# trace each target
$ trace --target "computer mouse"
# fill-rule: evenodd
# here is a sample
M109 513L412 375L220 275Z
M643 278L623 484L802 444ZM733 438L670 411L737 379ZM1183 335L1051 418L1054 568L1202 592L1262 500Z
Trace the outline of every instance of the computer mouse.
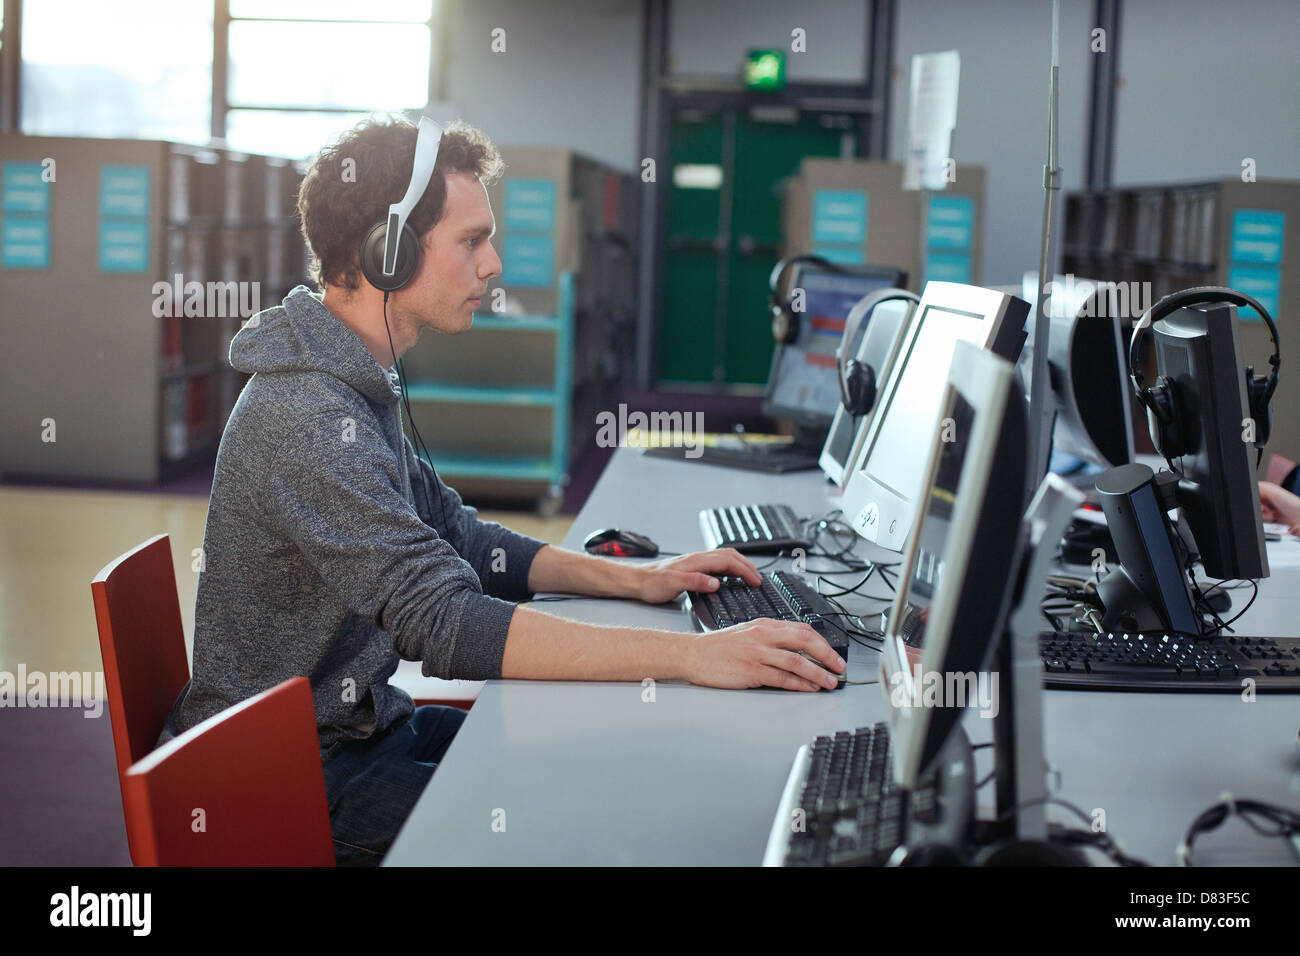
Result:
M584 541L584 548L589 553L598 555L618 557L655 557L660 553L656 543L644 535L618 529L608 528L592 532Z

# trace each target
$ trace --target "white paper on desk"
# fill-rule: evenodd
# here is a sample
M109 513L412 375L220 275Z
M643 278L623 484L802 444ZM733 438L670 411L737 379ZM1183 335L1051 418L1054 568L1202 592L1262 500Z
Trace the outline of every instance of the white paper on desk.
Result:
M911 64L908 142L903 186L905 190L943 190L947 188L946 165L951 155L951 140L956 121L960 62L959 51L951 51L914 55Z
M1265 544L1270 571L1293 568L1300 568L1300 539L1287 533L1280 541L1270 541Z

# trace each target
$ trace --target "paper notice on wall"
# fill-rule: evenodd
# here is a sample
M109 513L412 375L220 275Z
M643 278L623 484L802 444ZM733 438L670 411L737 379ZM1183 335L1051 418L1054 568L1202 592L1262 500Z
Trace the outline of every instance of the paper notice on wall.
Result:
M910 105L907 153L904 174L904 190L943 190L952 179L951 140L956 121L960 64L959 52L953 51L915 55L912 59L910 83Z

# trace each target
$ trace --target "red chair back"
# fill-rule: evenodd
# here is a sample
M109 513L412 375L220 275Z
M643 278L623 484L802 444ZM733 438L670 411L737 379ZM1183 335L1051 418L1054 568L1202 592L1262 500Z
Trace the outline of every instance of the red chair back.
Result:
M161 533L107 564L92 581L91 585L104 668L106 691L120 779L130 766L152 750L168 716L190 675L168 535Z
M134 764L123 777L124 806L133 859L138 866L334 866L334 851L310 683L305 677L295 677L207 719Z

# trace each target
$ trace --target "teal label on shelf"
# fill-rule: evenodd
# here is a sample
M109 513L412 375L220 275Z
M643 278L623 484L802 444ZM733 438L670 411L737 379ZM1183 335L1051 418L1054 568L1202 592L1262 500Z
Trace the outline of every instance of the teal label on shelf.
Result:
M99 268L104 273L142 273L147 271L149 260L149 224L145 222L102 220L99 227Z
M845 190L819 189L814 193L811 229L811 237L814 244L827 243L837 243L865 245L868 233L868 196L860 190Z
M1235 262L1247 262L1280 265L1282 261L1285 232L1285 213L1279 211L1244 209L1236 209L1233 216L1231 236L1230 259Z
M1229 287L1255 298L1276 320L1280 310L1280 297L1282 281L1282 271L1279 267L1241 265L1233 264L1229 269L1227 281ZM1239 318L1248 321L1263 321L1253 308L1242 307L1238 309Z
M550 287L553 283L554 255L554 242L550 236L532 236L506 235L503 244L504 257L501 284L507 287Z
M105 164L100 169L100 215L104 217L145 217L150 213L150 170L148 166L116 165Z
M5 212L49 213L50 208L50 183L44 180L44 167L41 163L19 162L5 162L0 173L0 208Z
M968 284L972 283L972 261L970 255L939 255L931 254L926 258L925 275L927 281L942 281Z
M861 246L830 246L822 245L813 247L812 253L834 263L848 265L864 265L864 259Z
M506 229L520 229L549 232L554 230L556 222L556 183L549 179L534 179L516 178L506 180L504 187L504 225Z
M27 269L44 269L50 267L50 223L46 217L11 214L0 221L0 263L4 268Z
M967 249L972 245L974 225L974 199L968 196L931 196L927 226L927 243L928 247Z

